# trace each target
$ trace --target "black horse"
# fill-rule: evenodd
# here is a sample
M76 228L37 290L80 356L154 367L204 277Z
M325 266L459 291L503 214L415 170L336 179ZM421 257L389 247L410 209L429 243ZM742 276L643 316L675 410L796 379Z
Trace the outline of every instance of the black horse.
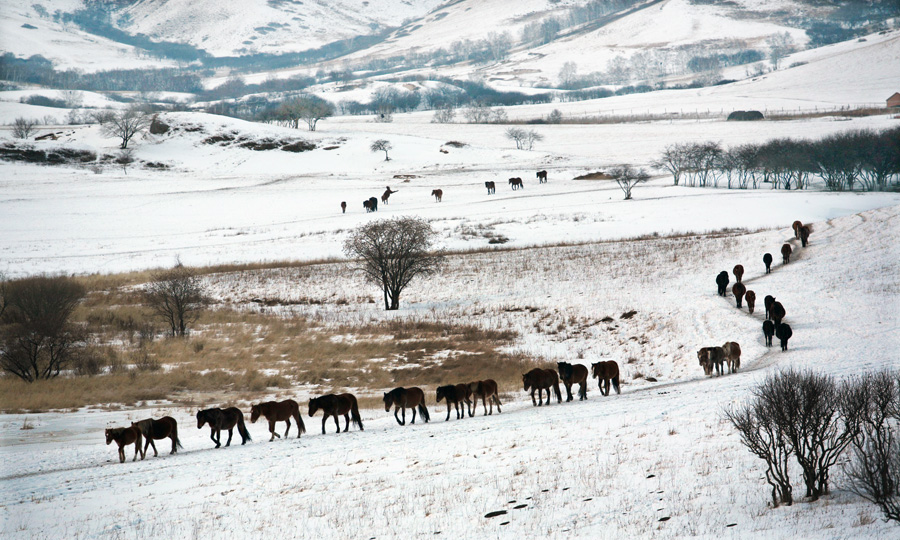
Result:
M775 326L772 321L767 319L763 323L762 328L765 340L765 344L768 348L772 346L772 339L775 333Z
M765 265L766 269L766 274L770 273L771 271L771 266L773 259L772 255L769 253L765 253L763 257L763 261Z
M776 337L780 340L781 350L786 352L788 349L788 341L792 336L792 330L790 326L786 323L782 323L777 325L775 329L775 333Z
M198 411L197 416L197 426L200 430L205 424L209 424L210 428L210 438L216 444L216 448L220 447L221 430L228 430L228 437L225 447L229 446L232 439L234 426L237 426L238 431L242 438L242 445L252 440L250 435L245 425L242 412L236 406L224 409L216 408Z
M718 289L718 294L721 296L726 296L727 288L729 281L729 275L727 271L721 271L716 278L716 281Z

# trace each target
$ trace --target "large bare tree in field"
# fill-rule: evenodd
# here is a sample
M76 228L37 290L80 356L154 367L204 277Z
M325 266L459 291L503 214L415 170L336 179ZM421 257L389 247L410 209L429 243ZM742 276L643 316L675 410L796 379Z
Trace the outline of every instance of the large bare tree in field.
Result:
M202 310L208 302L200 279L193 269L184 266L179 262L173 268L155 273L146 287L144 294L146 303L155 314L166 323L172 336L186 336L188 329L188 325L196 321Z
M151 116L143 109L137 106L133 106L118 112L102 116L102 130L104 134L110 137L121 139L120 149L127 149L129 141L134 137L148 128L151 122Z
M399 309L400 295L415 277L431 275L438 270L443 260L442 254L433 252L436 233L427 222L419 218L401 217L366 224L353 231L344 244L344 252L349 256L360 259L363 271L367 279L382 288L386 311Z

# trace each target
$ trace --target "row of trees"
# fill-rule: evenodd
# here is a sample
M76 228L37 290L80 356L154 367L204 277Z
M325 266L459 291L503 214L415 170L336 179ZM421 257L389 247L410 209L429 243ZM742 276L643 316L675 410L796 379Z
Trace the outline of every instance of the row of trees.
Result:
M778 139L759 144L749 143L724 149L718 142L675 143L668 146L653 165L672 174L675 185L717 187L722 183L729 188L757 188L768 182L773 188L802 189L808 186L811 178L819 177L829 191L841 191L858 189L868 191L884 191L900 179L900 127L878 132L870 129L842 132L816 140Z

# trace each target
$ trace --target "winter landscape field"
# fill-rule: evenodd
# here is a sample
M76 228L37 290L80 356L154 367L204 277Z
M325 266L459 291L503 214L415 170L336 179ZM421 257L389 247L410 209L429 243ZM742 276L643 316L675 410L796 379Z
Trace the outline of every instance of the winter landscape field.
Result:
M787 0L600 2L530 0L523 2L249 2L219 10L214 2L125 2L97 27L74 16L94 3L70 0L39 7L0 1L4 82L0 94L0 285L39 276L66 277L87 289L73 317L87 332L78 345L105 359L91 374L74 364L55 378L26 383L5 372L0 379L0 533L9 539L280 538L896 538L899 525L850 489L848 450L831 470L831 491L815 501L803 496L800 467L791 463L795 504L773 506L764 462L749 452L724 411L748 402L763 380L792 368L844 379L900 366L900 167L892 163L883 189L832 189L825 176L811 171L803 188L782 189L768 181L740 190L723 171L704 188L675 180L659 159L673 145L714 142L724 150L788 139L811 141L857 133L900 133L900 111L884 104L900 87L900 16L873 18L851 38L820 45L801 20L829 22L832 12L814 2ZM433 229L445 260L437 273L411 281L397 310L385 311L380 288L366 280L343 246L350 234L382 219L419 217ZM652 75L644 90L575 101L556 80L566 61L577 61L582 76L645 53L657 62L722 47L773 48L789 38L792 48L772 60L717 65L718 84L683 84L695 74L678 66L647 68L605 88L636 87ZM485 103L495 120L472 122L461 104L450 121L438 120L437 105L349 112L349 101L365 103L391 92L435 93L465 79L500 92L558 93L548 102ZM62 70L167 69L196 73L203 87L182 91L77 89L24 80L44 67L16 63L38 53ZM209 306L184 337L168 337L140 300L152 276L179 263L195 271ZM621 392L603 396L591 378L586 399L533 407L518 375L532 368L613 360L620 368ZM247 112L256 100L289 100L290 91L213 95L241 75L244 86L310 76L307 93L338 107L311 131ZM103 430L162 415L177 419L182 448L172 455L166 439L135 462L131 445L122 464ZM503 410L458 417L434 399L438 385L497 378ZM253 441L218 449L194 417L199 409L230 406L242 409ZM359 398L364 428L336 434L333 421L306 415L310 397L350 391ZM265 421L250 424L250 404L291 398L299 402L306 431L270 441ZM414 384L424 389L431 421L400 426L381 404L383 391ZM793 333L787 352L764 344L764 295L781 301ZM742 367L732 374L705 376L697 349L740 342ZM97 113L119 114L138 105L153 113L125 150ZM757 299L755 312L716 292L715 276L740 264ZM490 46L511 39L501 58L439 63L435 50L471 47L491 32ZM213 68L199 71L196 62L154 53L134 35L196 48ZM241 56L313 51L320 57L255 69L234 62ZM613 175L624 164L649 173L627 199ZM534 44L528 34L554 16L561 26L551 38ZM767 119L742 123L725 119L733 110L760 110ZM518 148L511 127L539 133L531 149ZM794 220L812 226L808 247L795 237ZM16 121L41 118L23 139ZM599 14L587 22L574 18L592 6ZM369 197L380 198L377 213L362 208ZM772 273L765 273L763 254L773 254ZM785 243L794 251L787 265L780 256ZM12 328L0 308L0 331ZM414 54L433 63L411 64Z

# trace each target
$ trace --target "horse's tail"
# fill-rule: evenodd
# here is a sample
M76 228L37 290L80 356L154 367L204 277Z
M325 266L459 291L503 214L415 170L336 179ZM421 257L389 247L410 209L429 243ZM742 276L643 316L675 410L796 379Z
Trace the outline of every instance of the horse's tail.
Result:
M295 419L298 425L298 437L302 434L306 433L306 430L299 407L297 404L294 413Z
M555 382L553 386L558 400L558 403L561 403L562 399L561 398L561 391L560 389L559 382Z
M238 419L238 430L242 438L242 444L248 441L252 441L250 434L245 425L245 420L244 422L243 414L239 414Z
M621 394L620 393L619 374L617 372L616 374L612 379L612 383L613 387L617 394Z
M359 412L357 400L355 396L351 396L351 418L354 425L360 429L360 431L364 431L362 420Z
M177 423L173 425L173 429L172 433L174 438L176 448L181 449L183 449L183 447L178 436L178 432Z
M426 423L430 421L430 416L428 411L424 403L425 402L423 402L418 405L418 409L419 413Z

